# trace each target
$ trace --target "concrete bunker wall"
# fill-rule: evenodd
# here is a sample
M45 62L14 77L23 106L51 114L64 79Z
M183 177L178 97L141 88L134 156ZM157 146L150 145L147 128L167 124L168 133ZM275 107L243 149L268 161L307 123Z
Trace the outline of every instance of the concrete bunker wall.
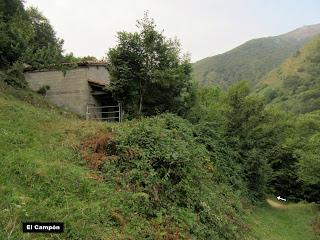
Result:
M110 80L109 74L105 66L98 65L96 66L92 65L94 66L91 66L87 67L87 78L88 80L92 80L96 81L103 82L107 85L109 84Z
M106 68L103 66L85 66L63 72L61 71L47 71L27 72L24 74L30 88L35 91L46 85L50 86L50 88L47 92L46 98L51 102L61 107L65 107L67 109L83 116L85 116L87 108L87 104L98 106L102 105L96 98L91 95L91 88L87 80L91 80L106 84L108 83L108 75ZM99 116L99 109L97 109L96 115Z

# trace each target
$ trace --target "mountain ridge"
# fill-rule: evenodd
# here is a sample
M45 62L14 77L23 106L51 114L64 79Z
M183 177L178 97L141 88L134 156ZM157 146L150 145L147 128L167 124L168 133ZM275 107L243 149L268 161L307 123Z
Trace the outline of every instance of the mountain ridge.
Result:
M240 80L248 80L254 87L264 75L281 64L286 59L297 51L308 41L320 33L320 24L315 24L313 25L307 25L286 33L276 36L253 39L246 42L235 48L224 53L202 59L194 63L193 64L193 73L194 79L202 85L209 85L213 84L225 88Z
M298 50L296 54L288 58L278 67L271 71L262 78L259 84L258 92L262 93L270 103L270 104L279 106L283 109L297 113L305 113L314 111L320 109L320 40L320 35L314 38Z
M319 24L305 25L292 31L288 32L284 34L278 35L278 37L282 37L280 36L293 38L295 39L300 40L307 38L311 38L317 34L320 34L320 22Z

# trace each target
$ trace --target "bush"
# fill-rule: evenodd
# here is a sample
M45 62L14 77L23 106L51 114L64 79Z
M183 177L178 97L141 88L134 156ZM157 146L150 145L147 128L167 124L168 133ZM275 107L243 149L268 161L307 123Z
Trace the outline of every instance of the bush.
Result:
M220 128L214 123L203 122L195 126L195 135L198 142L204 145L210 154L210 158L216 170L216 179L220 182L230 185L233 189L237 191L243 195L247 195L246 183L243 178L244 173L243 168L239 163L239 154L231 147Z
M241 229L242 223L240 216L241 206L238 196L225 184L217 181L218 174L210 159L210 155L204 145L198 142L194 135L194 128L189 122L171 114L167 114L131 122L125 128L118 129L114 140L108 142L106 147L108 155L118 156L109 159L116 159L105 162L103 171L107 181L115 182L120 189L128 190L134 193L132 208L149 219L153 219L163 215L167 218L171 216L178 225L199 239L237 239L244 234Z
M210 174L198 174L205 169L214 169L209 160L209 156L203 146L195 142L192 131L192 126L185 121L172 115L167 115L149 119L145 119L140 122L136 122L131 128L118 133L119 135L115 141L109 143L109 149L114 145L117 147L111 153L119 158L114 162L116 168L120 170L117 174L121 182L117 182L123 187L127 187L136 192L144 192L144 198L148 198L150 202L150 215L154 211L166 206L168 204L174 203L182 207L188 207L194 204L201 190L200 182L209 181Z
M0 80L11 86L23 88L27 86L23 73L23 67L21 64L17 63L14 64L8 69L0 71Z
M50 88L50 86L46 85L45 85L41 87L37 90L37 94L38 93L42 95L45 96L47 92Z

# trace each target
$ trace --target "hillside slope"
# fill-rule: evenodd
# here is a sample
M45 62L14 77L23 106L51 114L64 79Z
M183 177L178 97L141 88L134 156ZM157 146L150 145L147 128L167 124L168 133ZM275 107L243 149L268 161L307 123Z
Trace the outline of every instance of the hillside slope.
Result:
M293 56L286 59L280 67L268 73L262 80L261 87L259 91L265 95L270 103L270 104L277 105L286 110L298 113L303 113L310 112L314 110L320 109L320 36L309 42Z
M246 214L235 194L226 186L207 178L214 168L210 165L199 165L203 160L205 164L207 157L203 148L192 140L193 135L190 127L185 120L169 115L118 124L114 124L80 120L75 116L49 104L39 95L26 91L12 89L0 84L0 183L0 239L157 239L256 239L250 236L259 236L260 228L256 228L253 221L260 216L259 212L248 220L249 225L244 222ZM21 223L27 221L60 221L65 223L65 232L61 234L22 234ZM180 169L161 181L162 188L158 187L159 175L166 167L166 161L178 161L179 164L168 165L169 169L175 166ZM106 156L106 152L93 151L89 146L96 148L105 147L111 152L117 153L121 161L117 161L117 156ZM164 156L160 169L150 170L150 159L160 159ZM302 228L306 228L307 220L313 218L318 211L314 210L305 214ZM144 186L136 184L134 192L130 190L134 183L142 180L149 187L147 192L143 192ZM195 211L193 205L199 200L205 209ZM112 134L103 139L94 137L98 134L107 132ZM181 185L170 182L171 177L176 181L177 177L184 179ZM310 232L301 232L299 235L308 239ZM283 221L284 228L290 228L290 221ZM106 165L99 165L103 159ZM117 143L122 147L117 150ZM264 219L257 219L262 224ZM250 231L252 224L253 232Z
M17 90L13 90L0 85L0 154L1 158L0 165L0 210L1 214L0 225L0 239L62 239L108 239L117 235L111 215L113 210L119 206L121 197L112 187L95 180L96 174L86 167L86 163L79 155L76 150L76 146L80 144L80 140L102 128L99 123L81 121L71 114L51 106L34 93ZM66 231L62 236L58 234L22 234L21 225L23 221L61 221L65 223Z
M217 182L213 184L212 164L208 160L208 156L202 145L195 142L191 126L187 121L172 115L166 115L115 124L81 120L72 114L50 105L40 96L31 92L9 88L0 82L0 231L0 239L159 239L241 239L248 234L243 222L243 213L238 196L225 186ZM65 230L63 234L23 234L21 230L21 222L64 222Z
M227 87L236 82L242 80L247 80L254 85L267 73L279 65L288 57L293 54L309 40L313 37L320 33L320 24L305 26L288 33L279 36L262 38L251 40L234 49L227 52L226 53L203 59L193 64L194 78L202 85L214 84L223 87Z

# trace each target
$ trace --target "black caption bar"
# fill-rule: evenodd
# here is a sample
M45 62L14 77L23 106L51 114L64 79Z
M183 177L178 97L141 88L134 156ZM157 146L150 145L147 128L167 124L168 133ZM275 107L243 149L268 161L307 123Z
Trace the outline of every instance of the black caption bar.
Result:
M64 230L64 223L54 222L30 222L28 223L22 223L23 232L28 233L51 233L62 233Z

